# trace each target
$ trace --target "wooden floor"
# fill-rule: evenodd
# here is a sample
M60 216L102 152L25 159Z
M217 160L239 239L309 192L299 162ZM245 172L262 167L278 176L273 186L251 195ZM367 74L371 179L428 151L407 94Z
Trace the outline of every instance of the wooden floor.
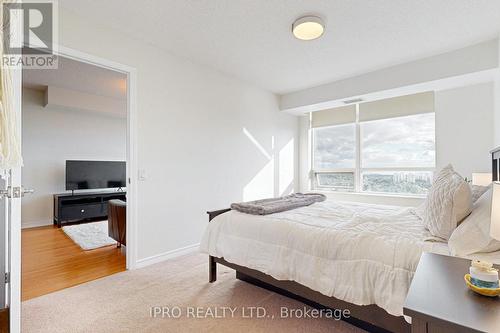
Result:
M22 301L26 300L89 281L126 270L126 262L124 253L114 245L84 252L78 245L76 245L60 228L49 226L22 230Z

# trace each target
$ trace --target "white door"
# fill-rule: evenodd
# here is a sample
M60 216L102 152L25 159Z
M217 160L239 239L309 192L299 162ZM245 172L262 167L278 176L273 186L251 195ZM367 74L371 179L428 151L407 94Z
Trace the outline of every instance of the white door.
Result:
M2 247L5 261L4 269L7 274L4 285L5 305L9 308L10 316L10 332L15 333L20 332L21 312L21 198L23 194L23 189L21 185L21 166L5 170L0 170L4 180L0 182L0 198L0 205L3 209L0 213L0 224L4 226L5 234L4 243ZM11 77L7 85L4 79L1 98L5 113L5 106L8 105L14 117L9 117L10 121L5 123L11 124L9 134L16 133L19 140L21 139L22 119L21 115L22 105L22 66L18 65L7 69L2 68L2 78ZM23 40L23 21L20 15L11 13L9 27L10 40ZM17 145L21 150L21 141Z
M8 246L7 248L8 240L7 234L8 214L8 200L4 200L3 198L0 198L0 249L2 249L2 254L0 257L0 279L5 276L5 281L7 280L8 252ZM3 312L7 307L7 282L3 283L0 283L0 308ZM8 179L7 174L8 173L4 172L0 174L0 193L7 193L8 189Z
M0 248L2 254L0 260L0 309L9 308L10 314L10 332L20 332L20 325L21 261L21 198L25 192L21 185L21 166L7 170L0 170ZM12 103L13 109L16 115L14 124L20 137L21 131L21 81L22 75L21 69L11 70L11 75L13 87L12 91L13 95Z
M10 311L10 332L15 333L20 332L21 304L21 199L24 194L23 188L21 184L21 167L17 167L6 172L6 184L7 195L3 196L3 204L6 208L6 214L2 214L2 218L6 219L3 224L7 226L6 231L7 239L6 246L7 262L6 269L9 277L6 286L6 301ZM15 118L15 125L18 130L19 137L21 137L22 122L21 113L22 76L22 72L21 68L11 69L11 75L13 87L12 91L13 95L12 106L17 116Z

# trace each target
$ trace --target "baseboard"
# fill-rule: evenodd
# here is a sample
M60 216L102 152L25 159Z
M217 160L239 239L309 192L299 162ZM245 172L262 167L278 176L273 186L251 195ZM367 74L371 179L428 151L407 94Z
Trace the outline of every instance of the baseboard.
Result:
M21 225L21 229L33 228L36 227L49 226L53 225L53 221L31 221L29 222L22 222Z
M164 253L149 257L138 260L136 264L136 268L141 268L167 260L175 258L184 255L192 253L198 251L199 243L195 244L184 247L169 251Z

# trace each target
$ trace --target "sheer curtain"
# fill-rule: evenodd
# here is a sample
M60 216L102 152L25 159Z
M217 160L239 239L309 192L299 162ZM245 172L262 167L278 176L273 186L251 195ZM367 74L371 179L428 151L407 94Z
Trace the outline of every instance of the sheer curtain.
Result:
M20 138L17 126L17 119L20 115L17 114L13 107L13 86L11 74L11 70L3 65L0 71L1 78L0 97L0 170L6 170L22 166L22 162L20 142Z

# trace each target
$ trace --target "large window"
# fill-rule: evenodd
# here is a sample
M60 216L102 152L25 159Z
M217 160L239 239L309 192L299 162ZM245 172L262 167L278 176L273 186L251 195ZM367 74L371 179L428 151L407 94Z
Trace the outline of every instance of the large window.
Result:
M316 177L316 183L318 187L330 188L332 190L347 191L351 192L355 190L356 149L356 124L344 124L342 125L316 128L313 132L314 149L313 154L314 162L313 160L314 169L317 170Z
M334 124L330 126L328 122L324 122L315 127L313 118L312 148L313 187L317 189L326 189L336 191L383 193L414 195L423 195L427 193L431 185L433 172L435 164L435 119L434 112L419 113L406 115L393 112L390 117L379 111L382 115L375 117L360 117L360 109L358 105L353 121L346 124Z

